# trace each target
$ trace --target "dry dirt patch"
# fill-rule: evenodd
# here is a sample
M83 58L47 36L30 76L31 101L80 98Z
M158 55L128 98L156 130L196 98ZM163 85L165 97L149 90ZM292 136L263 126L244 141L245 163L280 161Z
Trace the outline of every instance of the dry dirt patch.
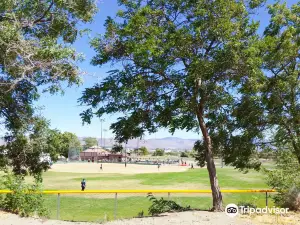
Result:
M216 213L209 212L205 211L189 211L191 212L171 213L163 214L162 216L158 217L136 218L128 220L114 221L105 223L105 225L199 225L197 224L206 225L267 225L271 224L275 225L295 225L300 224L300 214L290 213L286 216L280 215L258 215L248 216L244 215L233 218L228 217L224 212ZM31 218L20 218L19 216L3 212L0 211L0 224L3 225L71 225L95 225L95 223L72 222L51 220L47 220Z
M129 220L115 221L104 223L107 225L194 225L198 224L205 225L253 225L253 224L244 219L236 218L233 219L226 216L225 213L215 213L205 212L185 212L179 213L165 214L159 217L137 218ZM95 225L95 223L85 223L73 222L50 220L46 220L31 218L20 218L19 216L11 214L0 212L0 220L1 225L16 225L20 224L25 225Z

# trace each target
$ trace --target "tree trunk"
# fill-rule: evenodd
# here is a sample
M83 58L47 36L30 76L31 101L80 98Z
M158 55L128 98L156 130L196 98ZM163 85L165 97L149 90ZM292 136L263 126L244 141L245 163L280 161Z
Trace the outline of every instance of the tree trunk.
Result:
M207 149L206 156L207 168L209 175L212 193L213 201L213 206L212 211L223 211L222 200L222 196L218 182L217 174L216 173L216 169L213 157L211 141L210 137L208 135L208 139L206 142L205 140Z
M198 115L199 124L203 135L204 141L204 143L206 147L206 158L207 168L209 175L212 193L213 201L213 206L212 211L223 211L222 198L222 196L218 182L218 181L215 164L214 162L213 155L211 139L208 133L206 125L203 119L202 115Z

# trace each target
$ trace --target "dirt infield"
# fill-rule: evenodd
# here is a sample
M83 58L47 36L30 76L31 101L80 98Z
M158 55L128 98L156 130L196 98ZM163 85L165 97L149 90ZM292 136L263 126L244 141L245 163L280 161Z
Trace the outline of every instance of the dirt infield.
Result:
M54 172L58 172L81 173L100 173L123 174L131 174L152 173L175 172L183 172L188 170L189 166L167 165L161 165L159 169L157 165L145 165L131 164L127 164L126 169L124 164L112 163L102 163L103 170L100 170L100 163L63 163L61 164L56 164L52 165L52 167L49 171Z

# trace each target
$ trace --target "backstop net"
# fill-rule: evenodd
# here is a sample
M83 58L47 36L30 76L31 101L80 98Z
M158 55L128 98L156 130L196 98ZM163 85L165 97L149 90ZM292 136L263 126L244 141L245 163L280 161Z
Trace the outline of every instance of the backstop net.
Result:
M79 161L80 159L80 153L81 149L76 147L71 147L69 148L68 157L68 161Z

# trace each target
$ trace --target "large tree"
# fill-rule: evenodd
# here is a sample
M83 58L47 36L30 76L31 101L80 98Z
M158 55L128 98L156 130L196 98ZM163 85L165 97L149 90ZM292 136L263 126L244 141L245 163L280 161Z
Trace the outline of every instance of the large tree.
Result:
M111 150L112 153L122 153L124 149L122 145L120 144L114 144Z
M165 152L163 149L158 148L156 149L155 150L152 155L155 156L164 156Z
M30 132L25 130L33 125L36 113L32 103L37 99L42 91L48 91L53 94L58 91L62 91L62 84L78 84L80 81L80 71L77 65L78 60L82 60L82 56L75 51L71 46L77 38L79 33L78 24L91 21L92 17L96 10L96 6L93 0L74 0L70 1L52 0L8 0L0 2L0 126L7 131L6 138L10 141L20 141L20 134ZM18 145L13 148L9 148L10 153L4 156L12 157L23 148ZM22 149L23 154L30 155L30 150L26 151ZM33 165L38 162L31 160ZM23 166L27 167L29 166L26 162ZM9 158L4 161L15 160ZM40 157L33 157L34 160Z
M70 132L66 132L62 133L58 132L56 136L60 139L61 143L59 147L59 149L60 155L65 156L63 157L68 158L69 156L69 152L72 150L79 154L79 153L82 149L81 143L80 142L78 138L75 134Z
M148 149L144 146L143 146L138 149L138 153L139 153L144 156L149 155L149 153Z
M5 136L6 145L0 146L0 170L7 170L12 169L15 174L21 175L25 175L29 174L35 176L35 178L41 179L42 172L50 168L49 162L40 159L46 154L50 156L53 161L57 160L60 153L60 148L62 145L61 139L56 135L58 131L49 129L49 123L46 119L38 117L33 117L30 122L25 126L15 132L13 136Z
M217 1L197 0L193 1L177 0L128 0L119 2L124 10L120 11L117 20L109 18L105 21L106 32L104 36L94 39L92 45L98 54L92 60L92 64L101 66L107 63L113 63L120 68L109 72L109 76L100 83L91 88L86 89L80 101L92 107L81 114L84 122L89 123L94 115L100 117L105 114L116 113L125 113L111 127L115 134L118 142L125 142L131 138L140 137L146 132L153 133L162 127L168 128L172 134L177 129L190 131L201 132L203 140L197 143L197 150L201 151L202 160L206 162L212 191L213 203L213 210L222 210L222 196L218 182L217 174L213 156L215 151L222 149L228 150L227 163L233 163L237 167L250 167L258 164L252 164L249 160L254 150L253 140L254 132L250 135L244 131L235 130L233 107L235 103L235 92L241 80L255 75L255 61L252 57L254 50L249 49L257 39L255 34L258 24L250 21L248 11L259 6L262 1L243 1L223 0Z
M89 137L83 139L85 143L84 145L84 149L87 149L93 146L97 146L98 145L98 141L97 138Z
M263 84L260 89L266 117L266 122L272 127L275 134L274 139L277 144L290 146L300 165L300 32L299 28L300 24L299 18L300 14L300 7L299 3L294 5L289 9L286 4L277 3L269 7L269 12L271 15L271 20L269 25L265 30L263 43L264 63L262 67L266 74Z
M276 149L289 148L296 157L300 164L300 53L300 32L299 28L300 24L299 18L300 12L300 5L296 4L289 8L286 4L275 3L269 6L269 13L271 17L269 25L265 29L262 40L257 43L258 54L263 59L260 64L261 71L263 71L263 76L256 80L248 80L243 86L241 92L244 96L239 108L239 112L241 115L241 121L249 126L255 127L262 130L269 134L268 140L262 140L262 147ZM251 125L248 121L252 121Z

